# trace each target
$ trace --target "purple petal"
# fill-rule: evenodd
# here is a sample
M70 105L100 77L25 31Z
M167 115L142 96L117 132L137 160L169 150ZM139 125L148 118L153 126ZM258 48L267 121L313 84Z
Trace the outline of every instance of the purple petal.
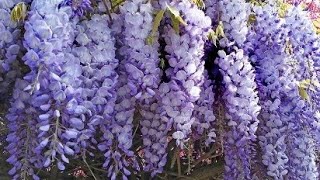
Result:
M82 120L77 118L71 118L70 121L72 126L75 128L80 130L84 128L84 124Z
M65 171L65 167L63 163L59 161L57 164L59 170L63 171L64 169Z
M39 129L42 131L48 131L50 127L50 125L43 125L45 126L41 126Z

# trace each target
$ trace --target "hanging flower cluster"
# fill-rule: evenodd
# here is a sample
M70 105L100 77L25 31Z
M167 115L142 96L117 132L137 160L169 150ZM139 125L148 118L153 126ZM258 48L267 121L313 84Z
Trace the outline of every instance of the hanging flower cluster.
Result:
M8 174L14 179L45 179L43 173L54 171L67 172L79 169L93 179L139 179L190 175L201 164L210 164L223 161L224 169L223 177L227 180L242 179L302 179L315 180L319 178L318 150L320 137L319 92L320 41L314 26L317 3L311 1L306 8L301 1L280 2L250 3L244 0L181 0L177 1L119 0L1 0L0 5L0 102L8 106L5 114L7 163L11 165ZM172 169L177 169L178 173L172 173Z

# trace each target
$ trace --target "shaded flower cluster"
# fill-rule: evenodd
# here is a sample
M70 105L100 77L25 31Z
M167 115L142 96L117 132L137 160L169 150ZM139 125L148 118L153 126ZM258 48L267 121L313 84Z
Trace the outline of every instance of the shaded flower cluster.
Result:
M23 90L31 83L21 79L17 79L15 84L15 89L13 93L13 98L11 103L11 107L6 117L8 121L8 128L9 132L7 136L6 140L8 144L6 148L9 154L10 154L7 162L13 166L9 171L8 174L12 176L13 179L25 179L30 176L35 180L39 179L33 167L38 168L43 168L43 162L41 157L33 148L39 145L39 144L36 132L38 131L36 126L37 122L37 118L39 114L34 108L30 106L31 95Z
M213 89L214 84L209 77L207 71L205 71L204 78L204 82L201 88L200 98L196 101L194 110L193 115L195 118L194 124L193 125L195 129L195 133L200 136L204 134L206 134L205 145L208 146L215 142L216 140L216 133L214 127L216 120L214 113L214 104L213 106L215 96L214 91L214 87Z
M23 69L21 61L22 54L24 51L22 44L22 24L11 20L10 10L16 3L23 2L22 0L18 0L14 1L0 1L0 32L1 36L0 41L0 84L1 88L0 89L0 102L2 102L9 96L8 94L14 85L15 79L21 77L23 73Z

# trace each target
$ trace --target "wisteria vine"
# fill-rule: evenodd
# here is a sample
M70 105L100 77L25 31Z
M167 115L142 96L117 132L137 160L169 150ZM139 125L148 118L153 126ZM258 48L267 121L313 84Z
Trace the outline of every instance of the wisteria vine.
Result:
M57 178L65 174L76 176L86 176L93 179L128 179L189 178L210 179L215 172L226 180L243 179L294 179L319 180L320 101L319 64L320 51L319 30L319 3L312 1L274 0L270 1L252 0L163 0L159 1L137 0L1 0L0 6L0 122L6 126L4 154L10 167L7 174L13 179L46 179L47 174L56 172ZM210 173L200 173L203 167L210 169Z

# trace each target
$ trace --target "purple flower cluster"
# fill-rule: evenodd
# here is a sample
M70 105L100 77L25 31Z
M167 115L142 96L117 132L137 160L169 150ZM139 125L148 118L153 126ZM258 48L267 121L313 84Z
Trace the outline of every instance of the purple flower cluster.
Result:
M254 168L261 165L262 175L275 179L319 179L317 164L317 150L320 138L319 88L319 39L306 12L299 7L289 7L284 15L279 16L276 1L263 6L251 5L244 0L205 0L206 8L202 12L191 0L169 1L126 0L117 6L113 1L107 2L100 0L45 0L22 1L30 4L25 20L18 23L10 20L11 9L22 0L1 0L0 7L0 96L9 94L10 86L15 80L15 85L6 117L8 130L6 151L8 155L7 162L13 166L8 172L12 179L40 179L39 170L56 166L58 170L67 172L73 165L73 160L81 158L95 180L100 175L113 180L120 178L125 180L140 175L140 171L144 171L152 178L165 170L168 152L176 152L178 170L184 169L186 161L190 172L203 161L203 152L220 145L215 141L220 137L224 158L224 180L261 178ZM211 27L218 27L216 37L209 33ZM29 71L25 76L21 75L23 65ZM113 12L104 13L111 4ZM189 158L182 158L187 149ZM169 143L177 146L168 148Z
M40 179L36 174L34 167L37 168L42 168L43 166L42 160L38 153L33 149L39 144L36 132L38 131L37 125L37 119L39 114L36 109L30 106L31 95L23 90L31 83L21 79L17 79L16 82L15 89L13 93L13 98L11 103L11 107L6 117L8 121L8 134L6 140L8 144L6 148L9 154L10 154L7 162L13 166L9 171L9 175L11 175L13 179L26 179L31 176L35 180Z
M167 138L169 129L170 129L172 124L170 120L164 115L165 111L161 105L156 102L152 104L148 105L147 104L142 107L140 111L141 115L144 117L140 123L141 127L142 125L141 132L144 138L143 139L143 144L145 145L144 152L144 156L146 160L145 170L152 172L152 176L163 171L163 169L167 161L167 151L166 151L168 143L168 139ZM160 85L158 93L163 94L166 92L168 87L166 83Z
M213 26L214 25L218 24L219 18L219 11L218 7L219 1L217 0L206 0L208 1L204 1L205 5L205 14L211 18L212 22Z
M21 42L23 36L21 31L22 27L21 23L15 22L12 21L10 15L10 9L17 3L22 1L20 0L14 1L0 1L0 32L1 36L0 39L0 88L0 103L7 97L9 97L8 93L9 93L13 86L16 78L22 77L22 65L20 61L24 49L22 45L22 40Z
M308 60L302 58L302 49L295 45L298 37L294 39L291 21L286 21L283 19L278 18L272 6L259 7L255 9L256 17L256 24L250 38L250 42L253 53L252 60L257 64L257 77L259 93L262 109L260 117L261 121L259 131L259 143L263 152L262 163L267 166L267 175L277 179L282 179L285 177L294 178L298 177L304 179L308 177L309 171L314 171L316 166L312 167L314 159L314 153L309 152L314 151L311 137L302 137L301 133L316 124L313 115L313 111L309 105L301 97L297 88L298 80L302 80L309 77L305 70L308 69L306 64L312 65L312 63L307 63ZM295 162L301 162L301 154L293 153L297 147L297 142L304 144L307 149L303 149L301 153L306 152L303 156L310 165L307 169L303 164ZM312 172L312 176L319 176ZM292 50L289 45L293 46Z
M205 137L206 135L205 145L208 146L215 142L216 134L214 127L216 120L214 113L214 109L213 105L215 96L213 87L213 83L209 78L207 71L205 71L204 78L204 82L201 88L200 98L196 101L195 106L193 113L194 118L195 116L195 121L193 125L195 129L195 133L200 136L206 133Z
M225 179L250 179L250 171L252 144L256 139L256 129L257 131L259 121L257 117L261 108L258 104L259 98L256 91L255 74L252 66L249 61L247 56L245 56L243 50L235 48L228 56L222 49L218 53L220 57L217 61L222 73L225 90L222 98L225 100L226 111L226 117L228 121L227 125L229 130L226 135L226 141L224 145L225 151L225 173L224 175Z
M99 143L98 147L104 154L107 150L112 148L113 137L110 137L113 119L115 103L117 96L116 89L116 85L118 81L118 75L115 70L118 66L118 61L115 57L115 41L111 34L111 30L108 26L107 15L95 15L89 20L85 20L77 24L77 31L75 39L78 45L75 45L72 49L72 54L79 59L82 66L82 74L79 78L81 81L78 94L73 100L72 109L78 109L79 112L86 110L86 113L83 128L76 139L83 149L82 154L85 150L89 152L93 147ZM96 137L97 132L101 132L104 137ZM110 160L111 156L105 156L106 160Z
M111 35L113 30L108 27L107 15L93 15L90 21L83 21L80 25L78 34L76 40L81 46L73 48L73 53L80 58L83 65L83 75L81 78L83 82L84 97L83 106L89 109L91 113L88 117L89 133L89 137L92 138L92 133L98 129L103 135L96 140L98 143L98 149L104 153L105 160L103 167L108 170L108 177L115 180L120 170L125 180L130 173L128 169L129 164L128 159L132 157L134 153L130 150L132 143L132 125L134 110L133 102L126 97L130 96L129 89L127 85L127 77L125 73L116 73L119 63L115 56L115 40ZM85 134L88 138L88 131L85 131Z
M247 19L248 21L250 7L248 3L245 2L245 0L235 0L231 1L227 0L223 0L218 2L218 9L220 12L220 18L223 24L226 36L227 36L228 40L237 42L237 45L242 46L246 40L247 32L248 34Z
M313 28L312 21L308 18L307 13L300 8L302 7L294 7L288 10L289 11L285 19L287 25L291 32L287 35L292 46L293 52L298 63L297 76L298 80L302 80L304 78L313 78L312 75L315 75L310 68L308 64L310 61L314 62L317 67L319 65L318 61L318 57L319 49L318 44L319 42L318 37Z
M110 122L111 126L105 125L106 130L103 136L105 140L104 145L99 147L101 151L106 147L112 145L107 150L105 154L106 160L103 167L108 169L108 176L112 179L116 179L117 173L120 172L122 173L124 179L126 179L130 174L127 168L128 168L129 164L128 160L130 159L134 162L134 166L137 167L133 151L131 149L133 141L133 119L135 111L135 98L130 95L130 88L127 83L128 77L124 71L124 65L120 62L119 66L122 70L119 74L118 82L116 86L117 91L116 95L117 97L114 108L113 113L112 121Z
M188 139L188 135L191 131L191 128L194 121L192 114L196 100L200 98L201 87L203 83L204 63L202 60L204 46L211 23L210 18L204 15L205 14L193 4L186 0L185 1L168 3L168 5L183 13L182 15L187 25L179 27L181 31L178 35L174 29L168 25L164 37L167 45L166 45L165 49L168 54L167 58L169 62L170 67L167 69L166 74L170 79L168 91L165 94L161 95L162 103L168 117L173 120L173 126L175 130L173 136L178 146L183 147L184 142Z
M148 45L146 41L150 34L152 29L153 23L153 18L152 14L154 10L150 3L146 3L142 0L140 1L128 1L122 6L120 10L124 18L124 30L123 35L125 47L122 49L126 63L125 68L128 75L128 83L130 87L131 91L131 95L135 96L137 100L141 102L140 104L148 103L154 99L155 93L155 89L158 89L160 82L160 69L158 66L160 60L158 54L159 44L157 41L158 37L153 37L155 42Z
M31 97L29 106L33 108L38 114L36 126L37 130L32 133L38 133L39 144L34 149L43 162L43 167L48 167L52 162L57 161L57 165L60 170L65 170L64 163L70 163L66 155L74 155L74 150L70 147L74 144L71 142L72 136L65 136L74 129L82 129L83 124L82 119L76 118L76 112L72 109L68 108L76 91L74 88L79 82L78 78L81 74L81 66L73 56L65 52L66 48L70 47L70 42L73 42L72 37L71 26L69 22L69 15L63 11L58 11L57 7L59 2L45 2L40 0L36 0L32 2L30 14L25 24L25 38L23 43L27 50L27 52L23 58L26 64L31 69L31 73L23 78L31 83L23 90L30 93Z
M223 37L219 42L220 46L224 47L226 50L219 50L217 54L221 57L215 60L220 69L223 78L224 92L223 97L226 110L226 119L228 119L224 145L225 153L225 170L224 179L251 179L252 172L251 174L252 155L254 152L253 144L256 139L256 132L259 122L258 118L261 108L258 104L259 98L256 90L257 86L255 80L255 71L244 51L245 43L247 39L248 33L247 21L249 16L249 5L243 0L238 0L234 1L219 1L219 8L220 16L226 37Z
M71 8L73 12L73 16L77 16L76 15L80 17L84 15L86 11L88 11L92 9L91 5L91 1L89 0L63 0L59 5L60 7L67 6L71 7Z
M281 94L285 88L294 85L289 81L296 82L292 74L292 69L288 64L291 59L285 52L285 36L288 32L282 28L283 22L273 14L275 13L269 5L265 7L256 9L257 21L257 30L252 38L254 42L253 43L254 54L251 59L257 63L257 77L260 99L262 108L261 115L259 143L261 147L263 155L262 158L262 163L267 166L268 169L267 174L272 177L282 179L288 172L287 166L288 158L286 151L286 144L285 142L287 129L291 120L282 116L280 110L280 106L286 102L282 102ZM272 36L272 34L281 34L278 36ZM264 37L272 37L268 39Z
M313 137L311 136L312 132L311 132L307 130L301 130L293 133L289 140L290 146L288 149L289 163L289 172L287 177L290 179L319 179L319 172L317 166L317 159L318 159L316 151L317 148Z
M286 18L285 18L288 29L290 29L288 37L292 46L293 57L296 61L295 72L295 78L299 81L310 80L311 84L311 88L316 88L315 92L309 89L306 90L310 99L314 99L313 103L305 102L305 106L299 110L296 105L295 101L292 101L291 109L296 110L287 112L295 113L297 117L295 120L299 119L300 121L296 123L296 128L290 137L289 146L287 149L289 156L289 171L288 176L289 178L298 177L302 179L315 179L319 178L319 174L317 171L317 166L315 163L317 157L315 157L315 140L319 142L319 139L315 139L319 133L319 120L315 116L316 112L319 107L319 87L315 87L314 83L319 81L318 73L319 65L319 39L313 28L312 22L308 17L307 12L302 10L301 7L294 7L289 9ZM296 99L304 100L299 95ZM305 134L310 134L310 136L304 135Z
M257 20L256 30L250 39L252 42L254 53L251 58L257 65L257 77L259 93L262 108L260 118L259 141L262 151L262 163L267 166L267 174L274 178L281 179L288 173L287 164L288 160L288 156L286 153L286 135L288 127L292 119L283 115L279 107L289 102L282 99L282 93L285 93L286 88L292 88L296 81L293 76L292 68L288 65L291 59L289 55L286 54L285 49L286 40L285 38L288 33L285 28L282 28L283 22L276 16L271 6L265 6L267 7L255 9ZM277 36L273 36L276 34L280 34Z
M124 18L123 43L126 45L122 47L121 51L124 57L126 74L128 74L128 85L130 89L130 93L137 101L137 108L139 109L141 116L140 124L144 147L144 155L146 163L143 170L151 171L153 175L162 171L162 169L166 162L167 130L166 122L162 121L161 116L165 110L158 104L158 97L156 97L160 83L161 77L161 72L158 66L160 61L158 50L159 52L158 34L152 35L153 42L148 43L147 40L152 32L153 22L153 15L154 9L149 1L146 3L141 0L139 1L127 1L120 9L120 10Z

